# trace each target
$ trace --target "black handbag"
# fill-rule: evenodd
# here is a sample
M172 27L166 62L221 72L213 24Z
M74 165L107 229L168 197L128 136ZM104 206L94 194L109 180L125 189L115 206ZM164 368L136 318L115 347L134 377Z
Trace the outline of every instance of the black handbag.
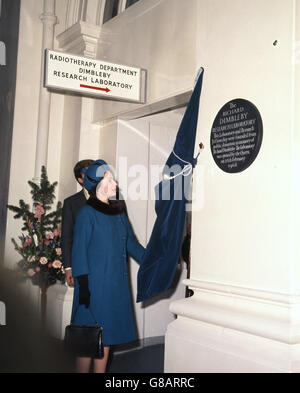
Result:
M83 357L89 357L98 359L103 358L104 354L103 345L103 328L99 326L91 310L89 310L97 326L74 325L73 321L77 312L77 309L76 311L70 325L66 326L65 331L65 336L64 340L68 347L73 351L76 356Z

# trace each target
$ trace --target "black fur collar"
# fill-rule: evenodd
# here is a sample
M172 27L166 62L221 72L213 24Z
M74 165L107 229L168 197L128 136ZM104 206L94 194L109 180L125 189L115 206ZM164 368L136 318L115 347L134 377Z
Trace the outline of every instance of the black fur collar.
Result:
M116 215L120 214L125 211L125 205L124 201L120 200L117 200L109 201L109 204L107 204L99 200L100 199L90 197L87 201L87 204L94 208L96 210L104 214L111 215Z

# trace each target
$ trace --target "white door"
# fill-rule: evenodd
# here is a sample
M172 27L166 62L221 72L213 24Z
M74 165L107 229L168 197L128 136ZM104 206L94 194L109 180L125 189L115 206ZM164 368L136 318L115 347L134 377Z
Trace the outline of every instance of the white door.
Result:
M158 167L162 167L173 148L176 136L185 108L129 121L119 120L117 144L117 176L126 201L129 217L134 230L139 241L145 246L149 240L156 217L154 207L155 203L154 196L154 187L158 180L157 175ZM176 285L166 292L141 303L135 303L137 288L136 278L139 265L135 261L131 261L130 268L130 276L139 338L149 342L154 342L156 338L164 336L168 325L175 317L169 310L169 304L174 300L185 297L185 287L182 283L187 273L185 266L178 270L175 281Z

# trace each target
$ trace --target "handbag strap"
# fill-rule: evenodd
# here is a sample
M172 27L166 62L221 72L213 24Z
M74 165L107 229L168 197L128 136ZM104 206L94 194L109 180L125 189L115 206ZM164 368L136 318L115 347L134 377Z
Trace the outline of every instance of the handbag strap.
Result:
M91 315L94 320L95 324L98 326L100 326L97 321L91 309L90 308L89 306L88 309ZM78 303L72 319L71 320L71 324L72 324L74 320L76 315L79 308L79 303Z

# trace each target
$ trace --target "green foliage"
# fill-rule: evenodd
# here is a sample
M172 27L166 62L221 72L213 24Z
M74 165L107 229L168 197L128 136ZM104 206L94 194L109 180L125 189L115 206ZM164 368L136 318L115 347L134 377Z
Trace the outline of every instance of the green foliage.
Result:
M30 206L21 199L18 206L8 205L8 209L15 213L14 218L23 220L23 224L22 231L28 232L19 236L20 246L15 239L11 239L16 251L22 256L22 260L18 263L18 267L26 276L31 278L33 284L38 285L43 288L53 284L58 280L64 283L64 271L61 259L61 233L60 228L61 224L62 206L61 202L58 202L54 211L51 211L55 198L55 189L58 182L50 183L47 176L46 168L43 166L41 172L41 179L39 185L32 181L28 181L31 191L33 203L33 213L30 209Z

